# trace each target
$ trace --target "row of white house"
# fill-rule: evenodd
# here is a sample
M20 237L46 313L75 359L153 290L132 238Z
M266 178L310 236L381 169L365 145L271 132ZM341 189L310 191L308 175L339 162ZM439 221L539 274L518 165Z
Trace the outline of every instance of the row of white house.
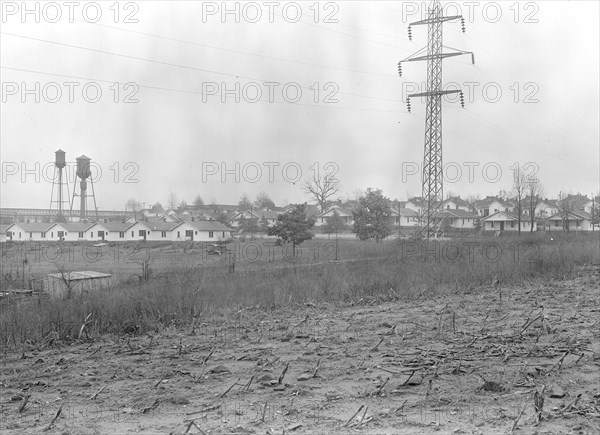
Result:
M4 240L9 241L142 241L219 241L232 239L232 230L220 222L212 221L180 222L153 222L135 221L137 222L75 223L13 223L0 229Z

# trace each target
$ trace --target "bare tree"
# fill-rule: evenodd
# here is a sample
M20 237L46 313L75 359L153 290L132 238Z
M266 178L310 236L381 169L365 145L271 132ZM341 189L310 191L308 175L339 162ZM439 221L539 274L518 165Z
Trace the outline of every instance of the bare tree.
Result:
M525 206L528 211L530 223L530 232L533 232L534 225L536 218L536 210L538 206L542 200L543 192L543 187L540 182L536 179L531 179L526 183L527 201Z
M259 209L273 209L275 206L274 202L266 192L260 192L257 196L257 197L254 203L255 207Z
M518 167L514 170L513 183L513 189L512 191L515 204L514 213L516 214L518 227L518 234L521 235L521 224L525 208L524 199L527 189L527 175L522 171L520 167Z
M204 202L200 195L197 195L193 202L193 204L196 210L201 209L204 204Z
M558 210L562 220L562 224L563 230L569 231L569 219L575 210L575 204L571 196L567 195L564 199L562 196L562 192L559 195L559 201L557 202Z
M599 200L600 198L600 194L598 195L592 195L591 217L591 221L592 231L595 231L595 227L600 226L600 204Z
M238 203L240 209L243 210L248 210L252 207L252 203L250 199L246 193L244 193L240 199Z
M480 195L478 194L473 194L467 196L466 200L469 205L469 211L474 212L476 212L476 204L480 199Z
M137 213L141 208L141 203L135 199L133 198L132 198L127 201L125 208L127 210L131 210L134 214L134 219L137 220Z
M324 174L314 170L313 176L305 181L303 189L306 194L313 196L320 207L321 213L325 213L327 206L331 203L330 198L339 193L340 191L340 184L339 180L335 178L333 174L326 173Z

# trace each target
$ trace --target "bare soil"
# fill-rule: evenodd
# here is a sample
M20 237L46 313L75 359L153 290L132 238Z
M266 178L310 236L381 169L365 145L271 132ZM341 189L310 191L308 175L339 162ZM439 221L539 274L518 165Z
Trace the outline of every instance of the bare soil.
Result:
M68 345L56 340L40 351L32 346L17 353L3 353L0 365L0 431L4 433L46 433L75 434L118 433L293 434L297 433L496 434L600 434L600 278L597 269L582 269L576 278L557 281L539 281L508 288L503 285L466 289L427 300L381 302L362 300L352 305L312 304L268 310L251 307L201 318L197 324L140 334L134 328L120 336L88 337L85 341ZM544 399L540 412L536 412L534 401L535 390Z

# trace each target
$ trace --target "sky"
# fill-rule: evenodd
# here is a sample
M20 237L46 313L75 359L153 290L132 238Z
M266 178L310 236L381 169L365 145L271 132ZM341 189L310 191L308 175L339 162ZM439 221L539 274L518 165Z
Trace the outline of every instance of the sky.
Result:
M408 38L408 24L425 18L428 2L365 1L309 2L204 2L197 1L77 2L26 2L1 2L0 53L2 96L0 111L1 207L47 208L54 197L54 151L66 151L68 196L73 194L75 157L85 155L91 158L93 185L98 209L122 209L131 197L148 206L157 202L167 205L171 195L190 204L199 194L206 203L236 204L244 193L252 199L266 191L278 205L312 200L302 189L304 181L315 174L334 174L341 184L340 199L352 199L368 188L379 188L392 200L420 194L425 124L425 100L413 97L409 114L405 96L426 90L426 62L404 62L400 78L396 64L427 45L427 25L412 25L412 42ZM441 2L446 15L463 15L467 32L462 33L459 19L444 23L444 50L474 52L475 66L469 54L443 60L444 89L462 88L466 106L462 108L456 96L444 97L443 109L444 194L485 196L511 190L514 170L518 167L543 184L545 197L558 197L559 193L597 193L600 185L599 106L599 2L592 1L475 2Z

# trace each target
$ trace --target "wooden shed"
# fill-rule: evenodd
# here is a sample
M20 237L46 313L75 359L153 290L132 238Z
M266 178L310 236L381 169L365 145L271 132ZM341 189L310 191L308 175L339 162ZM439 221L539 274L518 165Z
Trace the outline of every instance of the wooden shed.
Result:
M104 288L109 287L112 281L112 275L94 271L73 271L75 272L56 273L48 274L48 292L51 297L58 298L67 298L80 295L85 292L89 292Z

